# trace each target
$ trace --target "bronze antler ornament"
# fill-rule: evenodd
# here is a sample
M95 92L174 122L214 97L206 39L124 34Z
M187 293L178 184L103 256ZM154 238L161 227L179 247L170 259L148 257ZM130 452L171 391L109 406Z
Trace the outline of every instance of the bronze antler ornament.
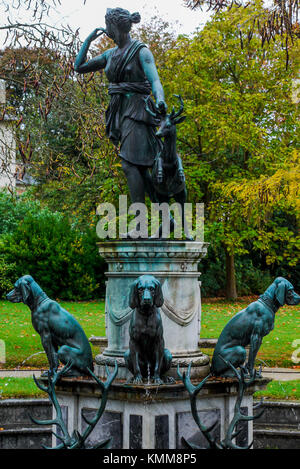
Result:
M33 374L33 378L38 388L48 394L50 401L51 401L56 412L56 417L51 420L37 420L30 415L31 420L38 425L57 425L60 429L63 435L59 435L53 431L53 433L61 442L58 446L51 448L44 445L42 446L46 449L87 449L85 444L88 437L93 430L100 419L105 409L108 397L108 393L112 383L117 375L118 371L118 366L115 360L115 367L112 373L110 373L106 365L107 380L103 382L87 367L87 371L97 383L101 390L101 403L94 418L89 421L82 413L82 418L88 425L82 435L76 430L70 435L62 415L62 410L56 395L55 386L60 379L69 371L72 366L72 363L68 363L60 371L52 370L48 372L48 383L46 387L38 381ZM110 442L110 438L99 443L90 449L105 449L109 448Z
M209 449L250 449L253 444L253 441L245 447L239 446L232 441L237 437L241 430L236 431L237 423L244 421L252 421L260 417L263 413L264 409L254 416L247 416L242 414L241 409L242 400L246 389L251 386L257 377L256 370L253 375L249 380L246 380L244 370L240 367L240 372L229 362L225 361L228 366L232 369L239 383L237 397L234 409L234 414L226 432L225 437L222 441L218 441L211 433L218 423L217 421L209 427L207 427L201 422L197 408L196 398L199 392L210 377L212 377L212 372L207 376L195 387L191 382L191 364L189 365L187 373L181 373L178 366L177 371L178 375L183 382L186 389L190 395L191 410L193 417L197 425L209 444ZM186 447L193 449L200 449L199 447L190 443L182 436L182 441ZM253 407L254 410L261 407L263 400Z

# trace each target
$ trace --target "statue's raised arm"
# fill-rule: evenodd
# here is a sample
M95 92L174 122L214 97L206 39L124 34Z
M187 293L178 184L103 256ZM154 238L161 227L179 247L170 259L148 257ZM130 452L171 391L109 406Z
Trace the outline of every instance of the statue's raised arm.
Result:
M106 51L102 54L88 61L86 59L87 53L91 43L93 41L99 37L107 31L103 28L96 28L87 38L84 42L76 58L74 66L75 71L79 73L85 73L97 71L104 68L106 66L107 60L108 51Z

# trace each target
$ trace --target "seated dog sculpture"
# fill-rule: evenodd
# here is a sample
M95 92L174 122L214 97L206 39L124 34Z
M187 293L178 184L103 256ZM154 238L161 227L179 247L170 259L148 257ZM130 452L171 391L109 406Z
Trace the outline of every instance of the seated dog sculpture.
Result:
M25 275L17 280L13 290L7 295L7 299L14 303L22 302L30 308L31 312L32 325L39 334L50 365L50 372L56 371L60 361L64 364L73 364L67 376L78 376L87 374L87 368L93 371L92 353L90 345L86 336L82 328L75 318L55 301L50 299L30 275Z
M174 382L173 378L163 377L171 366L172 356L168 349L165 349L164 344L162 320L158 309L164 302L160 282L154 277L150 275L142 275L132 284L129 299L129 306L134 309L131 320L129 330L130 338L129 349L124 356L126 366L133 375L133 384L142 384L144 380L150 380L159 385L165 382Z
M295 293L292 284L283 277L278 277L259 298L257 301L253 302L246 308L235 315L227 324L223 330L219 338L212 358L211 373L216 376L234 376L233 370L223 361L229 362L235 367L243 367L246 372L253 376L254 372L254 364L257 353L261 345L263 337L270 333L274 329L275 314L279 308L285 304L292 305L296 305L300 303L300 296ZM249 357L245 367L242 366L246 360L246 352L245 347L250 345Z

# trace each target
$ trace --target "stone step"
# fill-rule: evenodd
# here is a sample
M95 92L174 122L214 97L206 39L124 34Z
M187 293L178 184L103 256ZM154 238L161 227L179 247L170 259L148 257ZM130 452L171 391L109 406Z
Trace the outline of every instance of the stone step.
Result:
M29 414L35 418L40 420L44 420L48 419L52 417L52 408L50 403L48 399L6 399L4 400L0 400L0 428L4 427L7 422L13 425L15 424L18 425L22 424L25 426L30 424L32 426Z
M51 446L52 438L51 426L42 426L34 424L28 415L40 420L47 420L52 418L52 408L48 399L6 399L0 401L0 449L41 449L42 445Z
M20 425L14 428L7 428L0 431L0 449L42 449L43 445L51 447L52 441L52 436L51 427L44 427L36 426L32 425L31 427Z
M263 406L265 410L262 416L254 422L257 425L264 425L267 427L279 425L283 426L286 425L293 426L296 428L300 427L300 402L286 401L268 401L264 400Z
M272 424L272 427L260 426L254 425L254 430L253 434L254 440L254 449L300 449L300 430L292 426L285 425L285 426L281 424L279 425Z
M38 419L42 420L51 418L52 414L52 410L50 402L46 399L9 399L0 401L0 449L14 449L41 448L43 444L47 446L51 446L51 427L45 426L39 426L32 423L29 417L29 414ZM265 448L300 449L300 403L291 401L264 401L265 413L259 419L254 421L254 448Z
M265 408L264 414L258 419L254 421L254 449L300 449L300 403L291 401L264 401L263 407Z

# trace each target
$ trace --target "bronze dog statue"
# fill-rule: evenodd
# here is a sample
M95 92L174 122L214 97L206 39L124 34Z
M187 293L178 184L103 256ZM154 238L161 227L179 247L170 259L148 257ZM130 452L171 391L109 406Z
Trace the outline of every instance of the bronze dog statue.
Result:
M235 368L240 367L244 368L244 371L253 376L255 359L262 342L263 337L270 333L274 329L275 314L279 308L285 304L290 305L296 305L300 303L300 296L296 294L292 284L283 277L278 277L259 298L234 316L225 326L219 338L212 358L211 373L216 376L235 376L232 370L225 361L230 362ZM246 366L242 367L246 360L246 352L245 347L250 345L249 357Z
M129 305L134 310L132 316L129 329L130 339L129 348L124 356L126 366L133 375L132 380L134 384L142 384L144 380L150 380L159 385L165 382L174 382L173 378L164 377L165 373L171 368L172 356L169 350L164 347L163 329L161 316L158 309L163 303L163 296L160 283L156 278L151 275L142 275L132 284L130 292Z
M14 303L22 302L30 308L31 312L32 325L39 334L50 365L50 372L56 371L60 361L64 364L73 364L67 376L78 376L87 374L87 368L93 371L92 351L87 338L82 328L75 318L55 301L50 299L30 275L25 275L17 280L13 290L7 295L7 299Z

